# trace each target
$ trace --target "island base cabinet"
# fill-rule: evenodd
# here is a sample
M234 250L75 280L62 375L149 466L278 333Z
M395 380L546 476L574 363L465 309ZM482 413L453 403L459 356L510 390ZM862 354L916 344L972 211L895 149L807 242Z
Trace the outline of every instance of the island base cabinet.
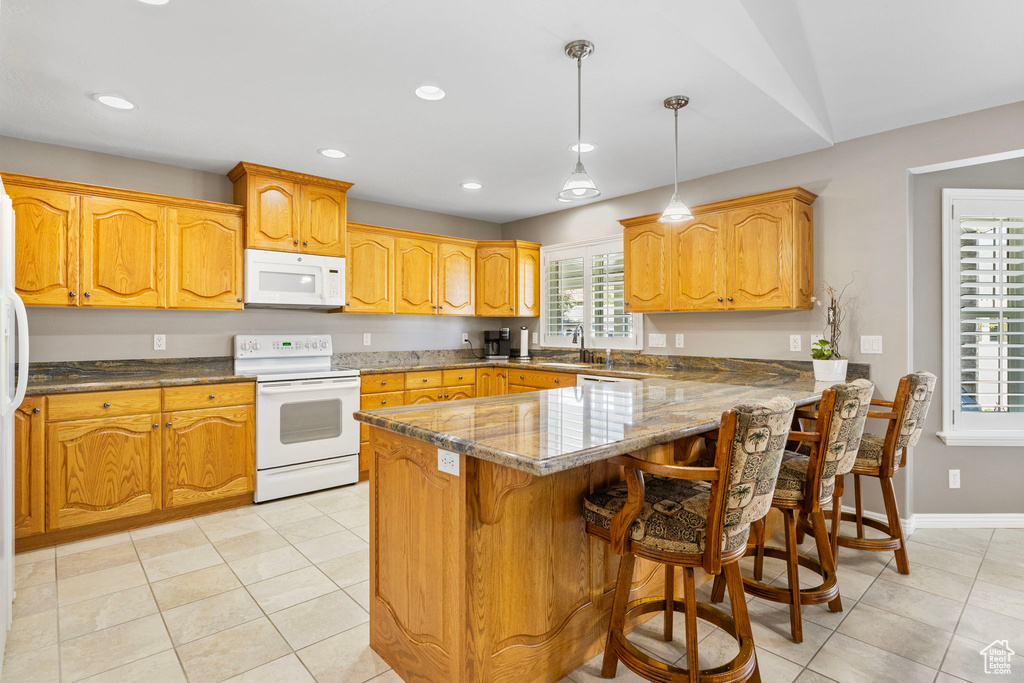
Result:
M252 405L171 412L163 414L165 421L163 457L165 507L179 507L226 498L250 492L254 489L254 409Z
M621 478L620 468L598 463L542 477L470 457L460 456L460 477L437 470L437 446L372 427L371 498L371 576L370 603L371 646L405 680L469 683L473 681L557 682L604 649L618 560L607 545L587 535L582 514L582 496ZM638 560L632 599L663 594L663 574L659 564Z

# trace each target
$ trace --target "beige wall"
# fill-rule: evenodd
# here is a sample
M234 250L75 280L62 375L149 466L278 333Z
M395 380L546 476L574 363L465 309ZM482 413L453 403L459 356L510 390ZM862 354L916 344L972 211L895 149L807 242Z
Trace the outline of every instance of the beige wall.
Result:
M913 496L915 513L1020 513L1024 507L1017 485L1024 477L1024 449L1017 447L952 447L944 445L935 433L941 429L942 356L941 237L941 192L943 188L1024 189L1024 158L911 176L911 200L914 304L913 311L913 367L931 370L940 376L933 407L927 419L924 434L914 451ZM961 489L948 489L948 469L959 469L961 473Z
M679 194L692 205L792 186L802 186L820 195L815 204L815 279L841 285L856 276L851 292L856 297L842 350L851 360L868 362L880 395L891 398L899 377L910 370L909 243L909 168L1024 148L1024 106L1022 102L839 143L835 147L684 182ZM658 353L671 353L674 333L685 333L685 354L806 359L807 335L821 331L822 321L817 311L779 311L659 314L646 316L646 332L667 333L669 349L646 349ZM523 239L552 244L620 233L619 219L661 211L672 193L669 186L505 224L501 232L505 239ZM863 355L859 352L859 335L883 335L883 355ZM804 334L804 353L788 352L789 334ZM1024 461L1017 460L1010 476L1002 479L1003 487L1024 477ZM974 512L990 512L993 504L982 495L967 506ZM908 482L914 472L901 483L908 489L901 492L904 515L912 511ZM923 368L940 372L933 358L932 365ZM930 472L926 486L936 486Z
M336 351L453 349L462 348L461 332L470 332L477 348L482 344L482 330L497 328L498 320L468 317L350 315L288 310L249 310L238 312L176 311L93 309L29 308L33 360L77 360L231 355L231 336L238 333L304 332L332 334ZM232 186L227 176L99 153L0 136L0 171L40 176L222 202L232 202ZM498 224L350 198L349 220L425 232L477 239L501 239ZM152 334L167 334L167 351L153 352ZM372 346L362 346L362 333L371 332Z

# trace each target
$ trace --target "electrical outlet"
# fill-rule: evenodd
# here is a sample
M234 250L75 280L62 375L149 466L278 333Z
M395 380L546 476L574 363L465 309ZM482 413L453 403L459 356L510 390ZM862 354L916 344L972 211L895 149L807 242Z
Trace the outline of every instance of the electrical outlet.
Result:
M363 345L366 346L370 346L371 344L371 333L363 333Z
M468 343L470 342L469 333L467 332L463 332L462 335L462 343Z
M537 332L533 332L532 335L532 342L530 343L536 344L534 345L539 344L539 333Z
M675 334L675 348L684 348L684 334Z
M801 335L798 334L794 335L790 335L790 351L795 352L800 352L802 349L802 339Z
M166 350L166 338L164 334L154 334L153 345L153 349L157 351L161 351Z
M438 448L438 470L455 476L459 476L459 467L460 457L458 453Z
M861 354L883 354L883 349L882 336L861 336Z
M948 474L949 478L949 489L956 489L960 488L961 483L960 476L960 470L956 469L951 469Z
M665 334L658 334L651 333L649 336L649 340L648 345L653 348L665 348L667 343Z

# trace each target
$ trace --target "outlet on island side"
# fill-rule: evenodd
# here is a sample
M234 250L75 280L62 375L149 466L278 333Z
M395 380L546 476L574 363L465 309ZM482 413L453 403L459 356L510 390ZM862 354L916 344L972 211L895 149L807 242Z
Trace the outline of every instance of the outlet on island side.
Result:
M460 457L458 453L439 448L438 451L438 470L455 476L459 476L459 461Z
M948 474L949 478L949 489L959 489L961 485L960 474L960 469L950 469Z

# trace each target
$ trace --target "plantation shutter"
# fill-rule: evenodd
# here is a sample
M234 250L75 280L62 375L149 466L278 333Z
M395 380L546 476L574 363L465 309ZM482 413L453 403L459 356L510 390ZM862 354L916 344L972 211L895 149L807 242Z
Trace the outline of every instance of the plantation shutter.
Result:
M591 255L590 282L591 336L598 340L605 338L630 338L633 333L632 326L633 316L625 311L625 301L624 254L621 249L618 251Z
M548 265L546 299L546 317L545 322L547 337L564 337L571 336L576 326L584 322L585 279L584 274L584 256L582 255L551 260Z

